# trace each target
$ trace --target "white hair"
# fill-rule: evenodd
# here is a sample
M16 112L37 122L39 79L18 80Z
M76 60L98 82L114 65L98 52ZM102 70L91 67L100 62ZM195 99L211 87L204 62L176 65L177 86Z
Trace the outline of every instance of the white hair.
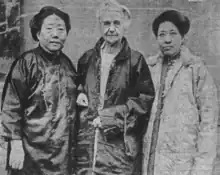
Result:
M120 4L115 0L103 0L103 1L100 5L97 11L96 16L99 22L100 22L100 19L103 13L112 9L114 9L114 10L119 12L122 13L125 21L124 22L124 27L127 28L130 26L131 20L131 14L129 9L125 6Z

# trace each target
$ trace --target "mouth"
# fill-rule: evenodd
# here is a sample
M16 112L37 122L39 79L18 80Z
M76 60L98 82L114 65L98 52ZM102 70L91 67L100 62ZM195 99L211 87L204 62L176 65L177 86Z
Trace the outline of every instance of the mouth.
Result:
M58 45L62 44L60 42L52 41L51 40L50 44Z
M117 37L119 35L105 35L108 37Z
M164 50L167 51L173 48L172 46L167 46L163 47Z

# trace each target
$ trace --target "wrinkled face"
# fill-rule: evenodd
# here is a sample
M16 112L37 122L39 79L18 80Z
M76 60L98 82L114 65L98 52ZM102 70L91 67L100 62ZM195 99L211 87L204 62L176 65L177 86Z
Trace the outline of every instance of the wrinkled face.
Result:
M158 30L157 40L159 45L160 49L164 55L171 56L173 56L180 52L181 45L183 44L184 37L182 37L177 28L173 23L167 21L162 23L161 23Z
M124 34L124 27L123 23L124 21L123 16L120 12L111 10L113 11L108 11L104 12L100 20L100 30L102 35L106 42L110 44L114 44L120 41Z
M67 32L66 28L65 23L61 18L54 14L45 18L42 24L41 29L37 35L39 42L42 48L51 53L56 52L62 49L64 45L67 36Z

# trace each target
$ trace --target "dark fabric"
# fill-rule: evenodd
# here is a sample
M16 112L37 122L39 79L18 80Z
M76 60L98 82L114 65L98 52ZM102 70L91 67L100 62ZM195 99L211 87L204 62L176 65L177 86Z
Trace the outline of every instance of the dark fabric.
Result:
M155 19L153 22L152 27L152 29L156 37L158 34L158 30L161 23L168 21L174 24L177 28L182 36L183 36L188 33L190 26L190 22L187 16L185 16L178 11L174 10L168 10L162 13L157 17Z
M36 175L42 175L46 174L51 175L69 175L71 168L74 168L71 159L74 155L70 156L70 154L74 154L75 149L74 144L75 127L76 117L76 71L68 57L61 52L59 55L52 55L45 52L42 48L38 47L25 53L24 53L14 62L9 73L5 83L5 91L3 95L6 98L2 102L1 125L2 125L0 134L7 140L16 139L22 140L25 153L24 168L19 172L23 175L29 174ZM13 169L8 171L13 174Z
M141 162L142 156L141 152L142 138L144 131L147 126L149 115L154 97L154 87L148 67L142 54L131 49L128 44L127 40L123 37L122 42L123 46L122 49L114 59L110 71L107 83L104 102L104 109L109 109L111 115L101 116L101 120L105 127L105 130L101 130L98 136L98 148L96 157L95 172L96 175L106 174L111 175L136 175L141 174ZM105 39L101 38L93 49L88 51L79 59L78 66L78 84L83 92L88 96L89 103L88 108L80 117L80 128L78 137L77 156L77 175L90 175L92 171L94 139L95 132L91 122L96 117L100 102L99 100L100 92L100 65L101 61L100 52L100 48Z

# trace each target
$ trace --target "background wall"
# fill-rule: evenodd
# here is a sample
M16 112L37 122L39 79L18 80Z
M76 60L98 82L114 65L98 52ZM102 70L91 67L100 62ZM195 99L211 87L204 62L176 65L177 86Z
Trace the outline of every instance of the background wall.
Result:
M220 42L220 0L214 0L188 0L119 0L117 1L129 7L132 15L132 23L127 36L131 46L141 51L146 56L154 54L157 50L157 45L151 29L151 25L153 20L158 14L167 9L174 8L180 10L191 19L191 28L188 35L187 44L190 49L197 54L203 57L211 73L215 79L217 85L220 90ZM7 7L12 4L16 7L16 3L20 2L20 12L21 16L19 16L22 38L21 51L27 50L36 46L31 37L29 30L29 21L34 14L39 11L40 8L46 5L53 5L68 13L71 17L72 30L70 32L65 46L64 51L72 60L72 62L76 65L78 59L84 51L94 46L95 43L100 36L96 23L96 9L98 5L102 0L23 0L19 1L13 0L5 0L3 6ZM220 173L220 165L217 161L216 175ZM7 66L4 66L0 71L7 72ZM0 8L1 12L5 10ZM220 152L220 145L218 151Z

